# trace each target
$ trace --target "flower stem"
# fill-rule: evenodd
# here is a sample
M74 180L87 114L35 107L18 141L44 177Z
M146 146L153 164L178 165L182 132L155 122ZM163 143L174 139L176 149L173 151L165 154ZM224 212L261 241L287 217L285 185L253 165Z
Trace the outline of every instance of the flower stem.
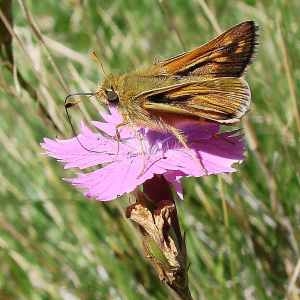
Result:
M139 230L142 235L142 241L145 255L153 266L160 280L168 286L177 294L180 299L187 300L193 300L188 285L188 262L186 252L186 247L185 240L181 233L176 207L169 184L163 176L157 175L151 179L146 181L143 186L143 193L139 190L135 191L136 203L127 207L127 217L139 225Z

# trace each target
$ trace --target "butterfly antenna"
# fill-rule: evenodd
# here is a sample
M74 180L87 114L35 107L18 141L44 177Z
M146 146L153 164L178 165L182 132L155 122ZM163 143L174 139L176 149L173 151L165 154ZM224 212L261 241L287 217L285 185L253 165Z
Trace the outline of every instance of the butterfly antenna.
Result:
M96 93L92 92L88 92L86 93L75 93L67 95L65 99L64 104L66 114L68 122L69 123L73 134L77 140L80 146L87 151L95 153L102 153L97 151L89 149L83 145L78 136L71 120L71 117L69 113L68 109L78 104L80 101L77 100L75 101L70 100L76 96L95 96Z
M100 67L104 75L107 76L107 73L106 73L103 65L102 62L95 51L92 51L91 54L92 59L94 59Z

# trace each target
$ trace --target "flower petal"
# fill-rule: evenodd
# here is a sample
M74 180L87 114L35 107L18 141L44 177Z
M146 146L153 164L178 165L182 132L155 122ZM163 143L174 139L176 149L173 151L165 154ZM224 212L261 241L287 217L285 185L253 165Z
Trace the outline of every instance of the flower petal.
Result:
M71 168L78 168L82 169L101 164L113 162L121 157L130 155L138 146L136 139L132 139L128 141L119 142L110 137L106 137L98 133L92 132L89 128L82 124L80 133L77 138L73 138L64 140L57 139L53 140L45 138L43 143L41 145L48 155L55 158L62 163L66 169Z
M109 111L110 112L104 111L101 112L101 117L108 123L112 124L117 125L123 122L123 118L121 114L119 113L118 109L114 106L110 106L108 107Z
M154 163L152 167L146 168L144 159L141 156L114 162L95 171L85 174L81 174L76 178L66 180L70 182L77 187L84 190L87 196L96 198L97 200L106 201L112 200L117 197L134 190L139 185L148 179L152 178L154 174L162 174L166 170L157 168Z
M218 133L221 126L213 123L185 122L180 124L180 128L187 139L189 148L184 148L172 134L154 131L146 128L136 129L130 126L120 126L120 141L115 141L116 126L122 123L122 118L116 107L109 107L109 112L102 112L101 115L105 122L91 122L95 127L105 133L94 132L82 122L79 135L75 138L64 140L55 140L45 139L41 145L48 155L53 157L64 164L65 168L78 168L83 169L94 166L100 166L98 170L84 174L80 174L75 178L66 180L84 191L86 195L104 201L109 201L125 193L130 192L155 174L164 174L165 178L174 186L178 194L183 195L180 180L183 176L200 176L235 171L232 164L243 160L244 145L242 137L235 132Z
M170 183L171 183L180 199L184 200L183 199L183 191L181 182L181 178L185 175L182 172L178 171L169 171L164 174L165 179Z

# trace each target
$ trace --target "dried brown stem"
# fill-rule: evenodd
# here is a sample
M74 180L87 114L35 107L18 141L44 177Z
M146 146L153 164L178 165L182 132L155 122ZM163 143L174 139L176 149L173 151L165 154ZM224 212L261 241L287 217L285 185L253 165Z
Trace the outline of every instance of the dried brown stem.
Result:
M141 234L144 251L145 255L153 266L160 280L169 286L177 295L179 299L188 300L192 299L188 284L188 263L186 249L185 239L181 232L177 214L176 206L174 201L168 184L163 176L157 176L145 182L143 192L139 191L135 192L136 202L127 208L127 217L138 225L139 230Z

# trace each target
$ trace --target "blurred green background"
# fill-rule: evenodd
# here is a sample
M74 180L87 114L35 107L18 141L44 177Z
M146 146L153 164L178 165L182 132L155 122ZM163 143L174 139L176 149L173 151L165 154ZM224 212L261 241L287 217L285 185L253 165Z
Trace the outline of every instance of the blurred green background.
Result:
M186 235L190 266L189 275L191 291L195 299L300 299L300 255L300 145L299 140L300 124L299 107L300 85L300 0L255 1L192 0L164 1L138 0L86 1L74 0L12 1L0 0L0 33L1 55L0 90L0 206L0 299L167 299L168 291L157 279L151 267L144 260L139 240L133 227L124 217L123 210L129 202L126 198L108 203L88 200L60 179L69 175L57 162L43 155L39 144L44 137L68 137L72 135L64 115L63 100L69 92L95 90L103 75L88 53L94 48L100 55L106 70L121 72L171 56L207 41L220 31L245 20L254 20L260 25L260 44L255 62L249 69L246 77L252 89L253 99L251 111L242 124L247 142L247 158L236 174L184 180L186 199L178 205L180 220Z

